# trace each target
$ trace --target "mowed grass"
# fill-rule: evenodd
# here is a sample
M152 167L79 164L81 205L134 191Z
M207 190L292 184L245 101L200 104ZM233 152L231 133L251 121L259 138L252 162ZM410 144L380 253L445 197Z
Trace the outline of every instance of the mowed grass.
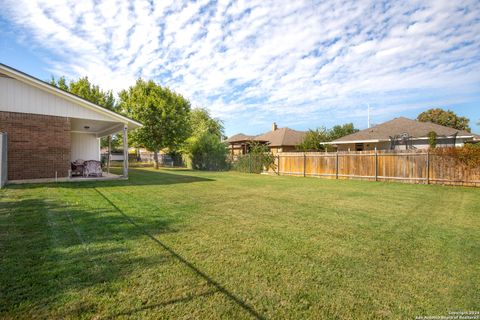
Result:
M0 192L0 318L152 318L170 318L373 319L402 319L420 316L448 315L452 311L479 310L480 299L480 189L467 188L255 175L235 173L216 173L170 170L134 169L128 181L10 186Z

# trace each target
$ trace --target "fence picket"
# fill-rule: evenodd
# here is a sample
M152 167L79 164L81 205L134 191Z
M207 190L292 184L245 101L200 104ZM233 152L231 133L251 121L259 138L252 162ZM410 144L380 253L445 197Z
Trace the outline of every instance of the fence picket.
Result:
M319 177L341 179L366 179L374 181L385 181L392 180L413 183L465 185L472 186L480 186L480 168L468 168L449 159L426 151L397 152L376 150L375 151L341 152L329 153L325 152L289 153L277 153L277 175L290 175Z

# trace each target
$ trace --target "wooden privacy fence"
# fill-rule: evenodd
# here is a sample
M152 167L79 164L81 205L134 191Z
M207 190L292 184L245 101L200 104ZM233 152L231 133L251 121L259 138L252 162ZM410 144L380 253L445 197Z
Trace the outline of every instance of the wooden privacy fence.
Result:
M272 174L330 178L335 179L362 179L376 181L399 181L411 183L440 184L475 186L480 186L480 167L471 168L466 166L450 157L440 155L426 151L392 151L387 151L334 152L280 153L276 155L275 166L263 172Z

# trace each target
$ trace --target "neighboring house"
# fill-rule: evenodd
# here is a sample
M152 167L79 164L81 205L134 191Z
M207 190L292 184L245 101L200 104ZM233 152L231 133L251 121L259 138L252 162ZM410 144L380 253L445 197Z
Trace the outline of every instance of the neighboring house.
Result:
M306 133L302 131L293 130L289 128L278 128L275 122L272 126L272 131L256 136L252 136L241 134L235 135L226 140L229 144L230 151L232 155L247 154L249 151L249 143L252 141L256 141L267 145L272 153L295 151L297 146L302 143Z
M127 130L138 128L141 124L116 113L5 65L0 64L0 132L7 132L7 155L8 180L40 179L45 178L61 178L68 177L71 169L71 162L79 159L100 161L100 138L109 135L121 132L126 136ZM124 151L128 150L127 139L124 139ZM128 168L124 165L124 177L128 175Z
M338 151L354 151L373 150L376 148L379 150L425 149L429 147L429 133L434 131L437 135L437 147L458 146L463 146L465 143L479 141L480 136L465 131L443 126L429 122L421 122L402 117L399 117L392 120L358 132L343 137L330 142L324 143L336 146Z
M249 146L250 142L254 140L255 136L246 135L242 133L233 136L227 139L226 141L229 145L230 154L233 155L238 155L247 154L249 151Z

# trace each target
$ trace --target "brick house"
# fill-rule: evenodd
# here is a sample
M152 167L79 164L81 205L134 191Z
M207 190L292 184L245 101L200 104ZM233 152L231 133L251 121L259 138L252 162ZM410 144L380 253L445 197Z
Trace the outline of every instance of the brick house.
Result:
M79 159L100 161L100 138L106 136L121 132L125 133L142 125L139 123L53 86L49 84L8 66L0 64L0 133L6 133L7 157L7 180L14 180L56 178L68 178L71 167L71 162ZM128 161L124 163L124 177L128 176ZM124 138L124 151L128 151L128 141Z
M232 136L226 140L229 146L230 154L233 156L245 154L249 153L249 146L252 141L268 145L269 149L272 153L288 152L297 151L297 146L302 143L306 133L302 131L299 131L288 128L278 128L277 124L273 122L271 131L255 136L242 134L242 133Z
M325 144L333 145L339 151L388 150L427 149L430 147L429 140L429 134L433 131L436 135L436 141L437 147L461 147L468 143L474 143L480 141L480 136L466 131L443 126L429 122L421 122L403 117L400 117L372 127L340 138L330 142L325 142Z

